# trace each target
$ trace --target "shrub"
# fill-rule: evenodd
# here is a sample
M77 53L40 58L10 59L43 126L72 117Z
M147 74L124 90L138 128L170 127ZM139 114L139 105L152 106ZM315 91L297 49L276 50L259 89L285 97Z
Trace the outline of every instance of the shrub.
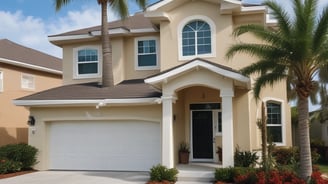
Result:
M2 159L0 159L0 174L4 174L14 172L20 171L22 167L22 163L20 162L14 161L4 158Z
M299 162L299 149L296 147L291 147L289 148L276 148L273 150L272 155L275 159L276 163L279 165L286 165L295 164L295 162ZM311 153L312 163L316 163L318 162L320 158L320 154L318 153L316 149L313 149Z
M245 151L240 151L238 147L237 146L234 157L235 166L238 167L253 167L257 163L258 157L255 152Z
M159 165L153 166L150 170L150 181L155 181L160 182L167 181L172 182L176 182L177 180L177 178L178 170L174 168L169 169L162 165L158 164Z
M233 182L234 177L235 173L235 169L231 167L227 168L217 168L215 171L215 179L216 181L229 182Z
M21 144L11 144L0 147L0 158L6 158L15 162L20 162L22 165L22 170L25 170L30 169L37 163L36 156L36 155L38 151L36 148L31 146L24 143L19 143Z
M280 165L287 165L292 164L293 160L295 161L299 161L299 157L298 155L299 153L297 148L290 147L292 148L276 148L272 151L272 155L275 159L276 163Z

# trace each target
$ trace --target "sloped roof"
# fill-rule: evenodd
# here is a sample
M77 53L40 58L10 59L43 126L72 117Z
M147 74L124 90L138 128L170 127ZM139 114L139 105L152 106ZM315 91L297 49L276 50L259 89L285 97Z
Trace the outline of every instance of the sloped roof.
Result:
M250 79L247 77L243 75L238 71L226 66L216 63L200 58L196 58L194 59L189 61L172 68L168 69L147 78L145 80L146 83L159 86L157 85L159 84L166 81L170 78L173 78L187 71L193 70L195 68L200 67L205 68L213 72L226 77L230 78L246 87L246 88L250 88Z
M61 74L62 68L62 63L61 59L44 53L15 43L7 39L0 39L0 62L10 64L27 68L30 68L43 71L52 73Z
M154 28L153 24L151 23L149 19L145 18L143 13L137 13L136 15L130 16L124 20L119 20L111 22L109 22L109 29L113 29L120 28L128 30L139 29L149 29ZM81 29L63 33L55 35L50 35L49 38L53 37L66 36L79 35L90 34L91 32L100 31L101 31L101 25L97 26Z
M150 85L144 83L144 79L135 79L131 80L126 80L112 87L102 87L95 83L88 83L67 85L54 88L37 93L17 99L15 101L24 101L47 100L81 100L118 99L148 98L155 98L161 96L161 92Z

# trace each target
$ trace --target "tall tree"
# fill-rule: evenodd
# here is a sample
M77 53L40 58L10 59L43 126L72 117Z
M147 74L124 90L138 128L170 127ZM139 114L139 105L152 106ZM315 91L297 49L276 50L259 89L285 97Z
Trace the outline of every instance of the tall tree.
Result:
M282 81L286 81L288 86L292 88L296 91L297 99L298 119L300 151L300 176L305 179L311 175L312 169L309 130L309 108L308 99L318 85L318 82L314 76L322 71L327 71L328 65L328 36L328 6L324 7L319 13L317 0L292 0L293 11L288 12L281 6L277 2L268 0L263 3L272 10L272 14L277 21L277 27L273 29L266 26L257 24L241 25L234 30L233 35L237 37L246 33L249 33L262 40L264 43L237 43L231 46L225 55L230 59L237 53L245 53L256 57L259 60L240 70L246 75L258 74L258 77L253 87L254 95L257 99L260 98L260 93L262 88L268 85L272 86L277 82Z
M119 15L122 19L126 18L128 15L128 5L126 0L96 0L97 2L101 7L101 32L102 40L101 38L102 44L102 58L103 56L102 63L102 86L105 87L109 87L114 85L114 80L112 66L112 52L111 48L110 37L108 33L108 13L107 15L108 5L109 5L113 11ZM58 11L64 6L68 4L74 0L53 0L55 1L55 5L56 11ZM146 6L146 4L147 0L135 0L135 1L143 10Z

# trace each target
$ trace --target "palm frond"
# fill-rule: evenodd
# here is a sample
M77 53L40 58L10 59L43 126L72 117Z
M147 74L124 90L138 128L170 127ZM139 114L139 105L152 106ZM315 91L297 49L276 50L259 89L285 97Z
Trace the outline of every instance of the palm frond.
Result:
M288 38L291 34L292 26L292 24L289 17L290 17L288 13L280 6L275 2L273 1L268 1L270 0L266 1L265 0L264 5L266 5L271 11L272 9L272 14L277 21L278 23L279 31L282 32L282 35L286 35Z
M268 85L273 86L274 84L274 83L278 82L287 78L287 75L283 75L275 73L270 73L263 75L259 76L255 83L253 87L254 95L255 98L258 99L260 98L260 93L262 88Z
M71 2L73 0L54 0L55 7L56 11L58 11L64 6L65 6Z
M145 10L147 2L147 0L136 0L136 3L139 7L140 8L143 10Z
M314 53L319 53L323 50L322 49L321 45L322 46L325 44L327 44L323 42L327 39L324 38L327 37L328 31L328 7L326 7L323 11L318 20L320 21L318 23L316 29L314 33L312 46ZM327 47L324 47L323 49L327 50Z
M124 18L128 17L129 13L128 13L129 11L128 6L126 0L110 0L109 3L109 5L114 12L122 18L120 19L126 19Z

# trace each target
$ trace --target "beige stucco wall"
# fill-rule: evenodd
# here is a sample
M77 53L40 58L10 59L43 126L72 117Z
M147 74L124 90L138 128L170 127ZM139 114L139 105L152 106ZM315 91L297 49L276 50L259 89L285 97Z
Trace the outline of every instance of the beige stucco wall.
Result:
M114 82L116 84L124 80L142 78L144 78L159 72L159 70L135 70L135 38L146 37L159 37L158 33L153 33L147 34L138 35L134 37L115 37L111 38L112 50L112 55ZM102 62L101 47L101 41L89 41L91 42L79 43L67 44L63 46L63 70L64 68L63 83L64 85L69 84L81 83L94 82L100 82L102 77L90 78L78 78L74 77L74 73L73 68L75 67L74 58L74 53L73 49L76 48L86 46L95 46L99 47L99 59L100 63Z
M48 145L49 141L49 123L55 122L68 121L73 121L78 123L80 121L91 121L89 122L100 120L104 121L127 120L136 120L140 121L161 122L161 105L136 106L120 107L103 107L96 109L96 105L89 107L71 107L49 108L44 107L36 108L31 108L31 113L35 118L36 122L35 126L29 128L29 144L39 149L38 159L39 163L34 167L40 170L44 170L48 169L48 163L49 149Z
M48 74L43 72L39 72L34 70L26 69L5 64L0 64L0 69L3 73L3 85L4 89L3 92L0 92L0 100L1 104L0 111L0 146L5 144L23 142L27 143L28 136L27 135L27 121L29 113L28 109L24 107L20 106L15 106L12 101L13 100L25 96L30 95L34 93L61 85L61 76L59 75ZM21 74L26 74L33 75L35 79L35 89L31 90L21 89Z

